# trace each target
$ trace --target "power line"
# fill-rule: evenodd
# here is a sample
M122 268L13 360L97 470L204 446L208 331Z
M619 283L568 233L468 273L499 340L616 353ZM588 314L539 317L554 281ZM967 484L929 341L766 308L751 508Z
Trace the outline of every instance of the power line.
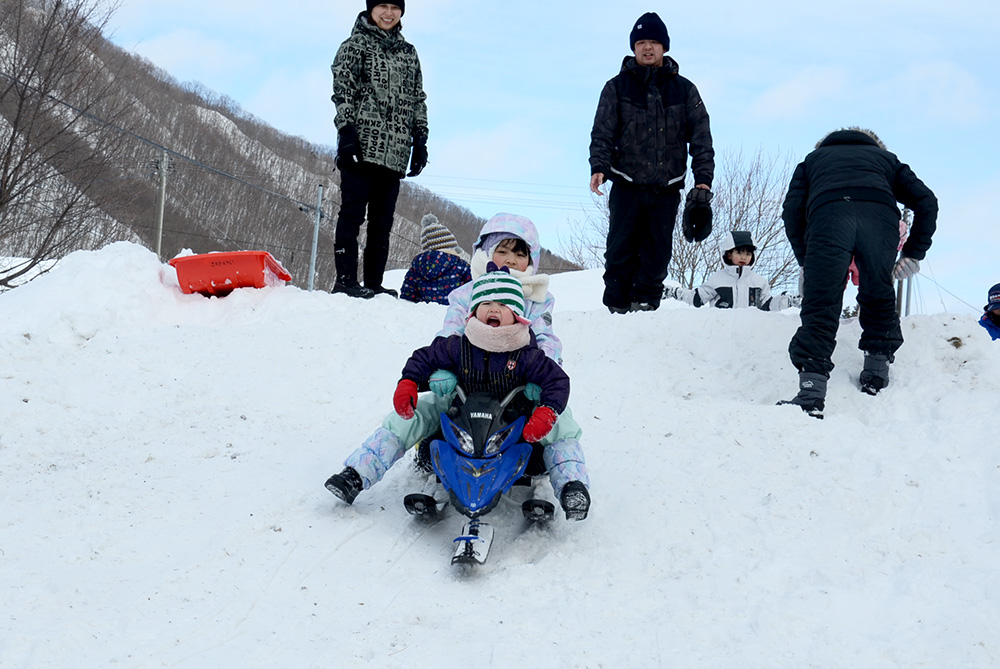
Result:
M937 287L939 291L943 291L961 303L967 306L974 311L978 312L980 309L970 304L950 291L948 290L933 278L922 273L918 273L916 276L931 282ZM944 303L943 299L939 297L943 308L947 311L947 308ZM933 273L933 268L928 265L932 275Z
M587 189L587 186L575 186L560 184L547 184L489 179L479 178L444 175L438 175L423 173L423 176L431 178L450 179L458 181L474 181L478 182L528 186L542 188L540 187L573 190Z

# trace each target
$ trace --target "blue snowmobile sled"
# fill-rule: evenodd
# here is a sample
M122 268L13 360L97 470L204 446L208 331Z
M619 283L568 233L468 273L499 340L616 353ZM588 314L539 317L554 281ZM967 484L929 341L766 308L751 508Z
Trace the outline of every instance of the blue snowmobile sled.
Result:
M418 445L418 461L427 461L446 492L453 507L470 519L456 540L456 550L452 564L483 564L487 558L494 534L493 527L482 520L515 485L531 485L532 479L546 474L542 458L542 446L522 441L522 430L534 406L523 395L524 386L512 390L502 401L487 393L475 393L468 396L459 386L453 406L441 415L441 434ZM409 512L417 515L436 516L439 506L435 498L422 494L406 495L404 504ZM551 519L555 506L545 500L529 499L522 504L522 514L530 521Z

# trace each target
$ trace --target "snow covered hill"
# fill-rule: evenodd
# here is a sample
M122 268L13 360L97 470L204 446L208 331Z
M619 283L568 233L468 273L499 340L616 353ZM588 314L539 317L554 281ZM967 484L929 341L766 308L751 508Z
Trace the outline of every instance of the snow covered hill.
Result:
M1000 382L1000 349L971 317L943 314L908 317L890 388L874 399L858 391L857 322L842 323L824 421L773 404L796 390L786 346L798 323L797 314L697 309L673 302L656 312L614 317L600 306L600 271L555 275L556 319L593 481L591 518L523 531L512 507L496 511L497 538L488 565L469 574L447 564L460 517L427 526L408 517L400 500L420 482L406 460L350 508L333 499L322 483L391 409L391 394L406 356L437 333L445 308L378 297L368 302L290 287L240 290L221 300L181 294L173 270L141 247L121 242L96 252L75 252L52 272L0 298L0 667L607 667L995 667L1000 665L1000 541L1000 458L995 439Z

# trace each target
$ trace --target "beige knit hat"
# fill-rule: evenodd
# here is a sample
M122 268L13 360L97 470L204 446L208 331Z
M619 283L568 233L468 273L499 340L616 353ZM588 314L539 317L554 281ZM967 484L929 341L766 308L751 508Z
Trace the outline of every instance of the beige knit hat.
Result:
M441 251L454 251L458 249L458 244L456 239L448 228L440 224L437 217L433 214L428 213L424 215L421 221L421 250L424 251L436 250Z

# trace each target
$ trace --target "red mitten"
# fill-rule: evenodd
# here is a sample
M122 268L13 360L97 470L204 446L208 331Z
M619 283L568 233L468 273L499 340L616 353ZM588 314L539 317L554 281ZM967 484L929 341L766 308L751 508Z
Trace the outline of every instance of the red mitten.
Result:
M525 441L535 443L548 434L558 418L558 414L552 409L546 406L539 406L533 412L522 431L522 436Z
M417 401L417 385L413 380L407 379L402 379L397 385L393 398L393 403L396 413L405 419L411 419L414 415L414 411Z

